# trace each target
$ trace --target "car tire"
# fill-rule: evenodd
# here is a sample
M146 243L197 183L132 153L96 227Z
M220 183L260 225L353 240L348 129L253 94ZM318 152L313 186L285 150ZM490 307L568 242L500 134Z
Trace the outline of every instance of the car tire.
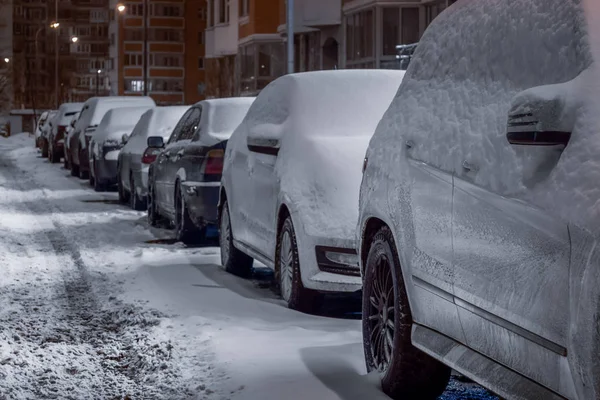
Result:
M221 263L226 271L235 275L246 278L250 277L252 273L253 258L234 247L228 206L228 202L226 200L222 206L220 222L220 230L219 234L221 255Z
M159 225L161 218L154 200L155 198L155 194L153 186L150 186L148 190L149 195L148 196L148 222L150 226L156 227Z
M102 192L106 190L106 185L98 178L97 167L96 169L96 164L94 161L94 171L93 186L95 191L98 192ZM91 173L90 176L91 178Z
M292 220L288 215L284 222L278 236L275 257L275 268L278 287L283 300L287 302L288 308L307 313L311 313L318 309L321 303L322 295L316 291L305 288L302 282L297 242Z
M143 211L147 209L147 203L146 205L142 198L141 200L137 194L137 192L135 184L135 180L132 174L130 176L130 188L129 195L130 205L133 210L139 211Z
M78 177L79 175L79 166L71 162L71 171L70 169L71 176Z
M202 232L195 224L190 215L182 191L181 186L179 183L176 187L175 204L175 208L176 214L175 223L176 239L186 244L197 244L202 242Z
M388 227L383 227L375 235L370 246L365 267L363 287L362 318L365 359L368 372L376 371L380 373L383 391L393 399L435 399L443 393L449 381L451 369L414 347L411 342L412 317L398 255L392 233Z
M81 152L79 154L79 158L80 164L78 170L78 174L80 179L85 180L89 178L89 173L88 171L84 171L81 167L82 166L82 162L84 162L84 158Z
M49 159L51 163L59 163L60 161L60 154L58 154L55 150L54 146L51 146L50 149L49 155Z
M48 141L44 139L42 140L41 149L41 156L44 158L48 157Z
M66 151L64 154L64 158L63 165L64 169L70 169L70 165L68 157L68 153Z

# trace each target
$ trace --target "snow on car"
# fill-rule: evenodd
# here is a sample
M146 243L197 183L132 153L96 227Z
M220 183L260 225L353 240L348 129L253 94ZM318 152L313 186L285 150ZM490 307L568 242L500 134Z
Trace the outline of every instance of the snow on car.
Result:
M40 135L39 140L42 156L47 158L49 149L48 137L49 133L52 128L52 125L57 114L57 110L49 111L47 118L44 122L40 130Z
M40 116L36 124L35 129L34 135L35 141L35 145L37 148L41 148L41 144L40 137L41 139L42 128L44 124L48 118L50 111L44 111Z
M84 103L63 103L59 108L55 117L55 122L52 126L48 135L49 150L48 155L49 160L53 163L59 163L61 156L64 152L64 141L66 130L72 118L81 111Z
M405 393L414 393L420 398L435 398L446 388L451 368L473 378L504 398L589 399L600 397L600 366L597 361L600 338L597 327L600 279L597 251L598 228L599 134L598 71L590 45L600 40L600 34L592 29L600 15L598 5L577 0L459 1L434 20L421 39L398 93L381 121L369 145L360 193L358 244L364 277L363 296L363 332L367 368L381 373L383 390L394 399L405 398Z
M274 269L279 281L282 296L290 308L311 311L317 306L320 296L318 291L349 292L360 290L361 281L355 249L354 233L356 226L362 161L369 141L380 119L393 97L404 75L404 71L387 71L356 70L352 71L324 71L287 75L271 83L260 93L244 120L230 138L226 152L220 201L221 213L221 245L222 263L228 271L247 276L254 258Z
M92 137L90 143L89 160L90 182L96 191L104 190L107 187L117 184L117 164L120 151L125 143L125 138L129 136L142 115L153 106L144 106L142 107L126 107L110 109L104 116L99 124Z
M160 136L166 142L183 114L191 107L187 106L171 106L169 107L155 107L145 112L141 117L128 138L127 137L125 146L120 150L117 168L117 183L120 197L123 202L129 200L132 209L145 209L147 201L148 185L148 173L149 165L154 161L155 157L146 157L147 145L147 139L151 136Z
M74 127L79 117L80 112L76 112L71 118L69 123L65 130L63 147L64 155L63 154L64 159L64 163L63 165L65 169L71 169L70 157L69 159L70 154L69 143L74 131Z

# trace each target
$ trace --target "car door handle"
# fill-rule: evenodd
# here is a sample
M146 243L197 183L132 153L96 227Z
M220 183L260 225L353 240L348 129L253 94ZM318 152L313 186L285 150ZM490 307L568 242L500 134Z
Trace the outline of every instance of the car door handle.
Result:
M463 169L467 170L465 171L470 171L475 172L477 171L477 167L473 164L470 163L466 160L464 160L462 164Z

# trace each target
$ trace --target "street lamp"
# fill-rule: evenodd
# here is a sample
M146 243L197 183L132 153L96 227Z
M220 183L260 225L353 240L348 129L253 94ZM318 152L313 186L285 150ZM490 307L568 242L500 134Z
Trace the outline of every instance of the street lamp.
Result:
M71 36L71 40L74 44L75 43L78 41L78 37L77 36L73 36L72 38Z
M59 53L58 44L58 27L60 26L60 22L55 21L51 23L50 27L55 30L55 94L56 110L59 106L59 99L58 70L59 65L58 60ZM56 9L58 6L58 0L56 0ZM58 15L57 9L55 11ZM56 17L57 19L57 14Z
M99 94L99 81L100 75L102 72L102 70L100 69L97 70L96 83L96 96L100 95Z
M122 4L119 4L117 7L117 9L119 13L123 13L124 12L126 7Z
M5 57L4 60L5 63L9 63L10 61L11 60L7 57Z
M54 29L58 28L60 25L60 23L56 22L54 22L50 24L50 27Z

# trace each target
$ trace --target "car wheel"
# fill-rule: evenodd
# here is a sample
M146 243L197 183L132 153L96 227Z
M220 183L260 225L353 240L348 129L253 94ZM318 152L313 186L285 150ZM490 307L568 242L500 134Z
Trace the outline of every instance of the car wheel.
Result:
M280 293L283 299L287 303L289 308L308 313L313 312L320 306L320 302L322 298L321 294L313 290L305 288L302 283L300 266L296 236L291 218L288 215L283 224L278 238L275 257L276 263L275 267Z
M54 146L52 145L51 145L49 158L51 163L59 163L60 161L60 156L55 150Z
M252 273L253 258L240 251L234 246L228 206L228 202L226 200L222 207L222 213L220 223L220 231L219 235L221 255L221 263L227 272L243 277L250 277Z
M146 205L142 199L141 200L137 194L137 192L133 175L130 175L130 188L129 195L130 205L133 210L142 211L146 209Z
M160 221L160 217L155 201L155 192L153 186L150 186L148 192L149 192L148 199L148 222L150 226L157 227Z
M89 173L88 171L84 171L82 167L82 163L84 162L84 158L82 153L80 151L79 156L80 164L78 170L80 180L81 179L88 179L89 175Z
M406 290L392 233L388 227L383 227L374 236L367 257L363 287L362 321L363 329L363 341L367 370L380 372L383 391L393 399L436 399L445 389L449 381L451 369L414 347L411 342L412 316L409 305Z
M69 169L70 167L69 161L68 158L68 154L65 150L64 157L63 165L64 169Z
M78 177L79 175L79 166L73 163L71 159L70 167L71 165L71 175L75 177Z
M41 154L44 158L48 157L48 141L44 139L42 141L41 150Z
M175 227L177 239L178 240L186 244L196 244L202 242L201 231L196 226L190 216L185 199L181 191L181 187L178 183L176 187L175 204L176 212Z
M99 176L97 170L96 164L94 161L94 175L93 182L94 190L97 192L102 192L106 190L106 185L104 185L98 176ZM90 176L91 178L91 173Z

